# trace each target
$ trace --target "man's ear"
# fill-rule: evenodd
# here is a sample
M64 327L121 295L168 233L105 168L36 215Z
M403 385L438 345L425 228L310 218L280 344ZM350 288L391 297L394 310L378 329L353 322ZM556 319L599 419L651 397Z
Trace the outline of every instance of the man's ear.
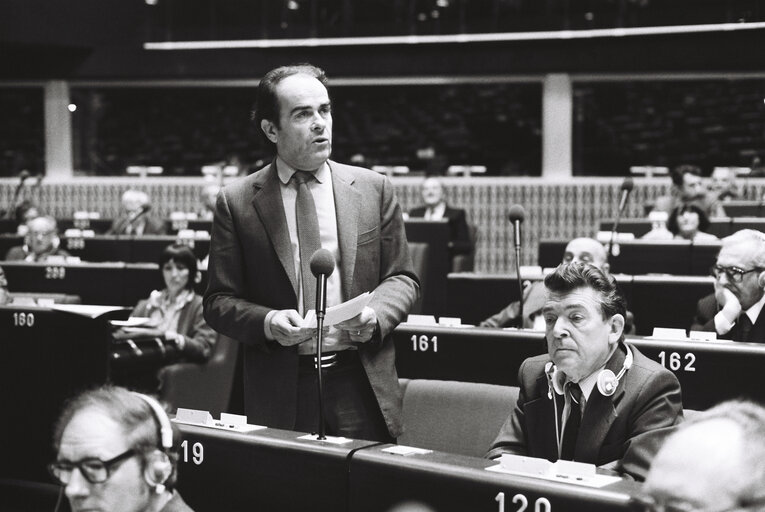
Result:
M609 344L613 344L617 343L622 336L624 332L625 324L625 317L620 314L614 314L609 321L610 326L609 335Z
M765 288L765 270L758 275L758 286L761 288Z
M278 138L277 135L277 130L275 125L272 121L265 119L261 119L261 128L264 133L269 140L275 144Z
M610 265L607 261L603 263L600 268L603 273L606 274L610 274Z

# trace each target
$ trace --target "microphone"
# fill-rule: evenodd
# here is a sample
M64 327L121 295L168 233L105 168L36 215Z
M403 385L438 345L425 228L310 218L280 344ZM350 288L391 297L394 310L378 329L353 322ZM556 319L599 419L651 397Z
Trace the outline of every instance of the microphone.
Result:
M520 205L517 204L512 206L509 210L508 217L514 228L514 242L516 249L519 249L521 245L521 232L520 228L523 221L525 217L525 212L524 208Z
M326 286L327 278L333 273L335 266L335 259L327 249L321 248L313 253L310 260L310 267L312 274L317 278L316 291L316 301L315 308L317 324L316 359L318 394L319 424L317 439L322 440L326 439L323 403L323 387L322 368L321 364L322 360L323 326L326 308L326 297L327 293Z
M629 195L633 189L634 185L633 179L630 177L626 177L623 182L621 186L621 195L617 214L621 214L625 207L628 199Z
M143 204L140 208L130 213L127 219L126 225L129 225L136 221L137 219L146 213L151 209L151 204Z
M519 301L520 305L519 318L519 328L523 328L523 323L524 300L522 280L520 271L521 249L521 225L525 218L525 210L521 205L515 204L510 207L508 217L513 226L514 231L515 261L519 293Z
M626 205L629 196L634 186L633 178L627 176L623 181L620 188L621 194L616 216L614 224L613 224L608 246L607 253L609 257L613 256L612 251L613 243L618 227L621 215Z
M310 263L310 268L313 275L317 278L316 295L316 309L317 319L321 316L322 320L326 310L326 280L333 272L335 268L335 261L331 253L326 249L320 248L311 256Z
M11 206L6 213L6 218L14 218L16 208L20 206L23 201L18 201L25 186L25 181L31 177L31 175L28 170L24 169L19 174L19 182L14 192L13 198L11 202ZM20 219L14 219L18 222Z

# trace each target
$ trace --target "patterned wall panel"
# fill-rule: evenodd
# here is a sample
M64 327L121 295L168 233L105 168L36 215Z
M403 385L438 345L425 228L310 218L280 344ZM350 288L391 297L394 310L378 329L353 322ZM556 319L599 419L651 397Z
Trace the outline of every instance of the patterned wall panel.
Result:
M622 179L596 178L581 178L557 181L531 178L444 178L444 189L450 204L467 209L468 220L479 228L475 271L489 273L511 272L515 264L512 231L506 215L511 205L520 203L527 213L522 230L522 265L536 265L538 241L542 238L568 239L577 236L592 236L596 233L600 219L614 217ZM137 188L151 194L155 212L165 218L173 211L196 211L199 207L200 193L206 182L197 178L159 178L142 180L130 178L77 178L60 182L44 181L40 187L27 192L29 197L46 211L60 218L70 217L77 210L99 211L104 218L114 217L118 213L121 194L129 188ZM643 204L667 192L669 188L669 178L637 179L624 218L638 218L643 216ZM420 204L420 185L423 178L394 178L397 195L404 211ZM0 210L7 209L11 203L18 180L4 179L0 181ZM745 198L761 197L765 189L765 179L752 179L744 183Z

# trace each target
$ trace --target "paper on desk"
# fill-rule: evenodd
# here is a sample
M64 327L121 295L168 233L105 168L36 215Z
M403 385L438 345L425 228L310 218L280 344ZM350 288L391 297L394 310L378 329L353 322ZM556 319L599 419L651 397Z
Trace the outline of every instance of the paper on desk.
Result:
M485 468L490 471L524 476L594 488L600 488L620 480L620 477L598 474L594 465L567 461L558 461L553 463L544 459L513 455L503 454L499 464Z
M368 304L374 296L374 292L366 292L343 303L327 308L324 320L324 326L332 326L357 316ZM304 319L301 327L306 328L315 328L317 325L315 310L309 310Z
M97 318L104 314L122 311L129 311L129 308L117 306L89 305L75 304L54 304L50 309L72 313L92 318Z

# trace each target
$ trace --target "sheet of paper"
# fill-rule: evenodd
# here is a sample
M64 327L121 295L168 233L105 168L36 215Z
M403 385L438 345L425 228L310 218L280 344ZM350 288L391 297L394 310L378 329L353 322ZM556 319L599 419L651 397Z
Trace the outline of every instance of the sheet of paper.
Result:
M366 292L358 296L343 303L327 308L324 320L324 326L333 326L339 323L357 316L369 303L374 295L373 292ZM304 319L302 327L309 328L315 328L317 325L315 310L309 310Z
M405 456L426 454L428 453L432 453L432 450L414 447L401 445L397 445L395 446L383 449L381 451L388 453Z
M91 305L71 304L54 304L51 309L61 311L72 313L92 318L96 318L104 314L120 311L127 311L129 308L114 306Z
M597 474L587 477L576 477L563 474L530 474L525 472L513 471L503 468L500 464L486 468L486 470L494 472L524 476L532 478L537 478L552 481L567 483L586 487L597 488L601 488L605 486L621 480L619 477Z

